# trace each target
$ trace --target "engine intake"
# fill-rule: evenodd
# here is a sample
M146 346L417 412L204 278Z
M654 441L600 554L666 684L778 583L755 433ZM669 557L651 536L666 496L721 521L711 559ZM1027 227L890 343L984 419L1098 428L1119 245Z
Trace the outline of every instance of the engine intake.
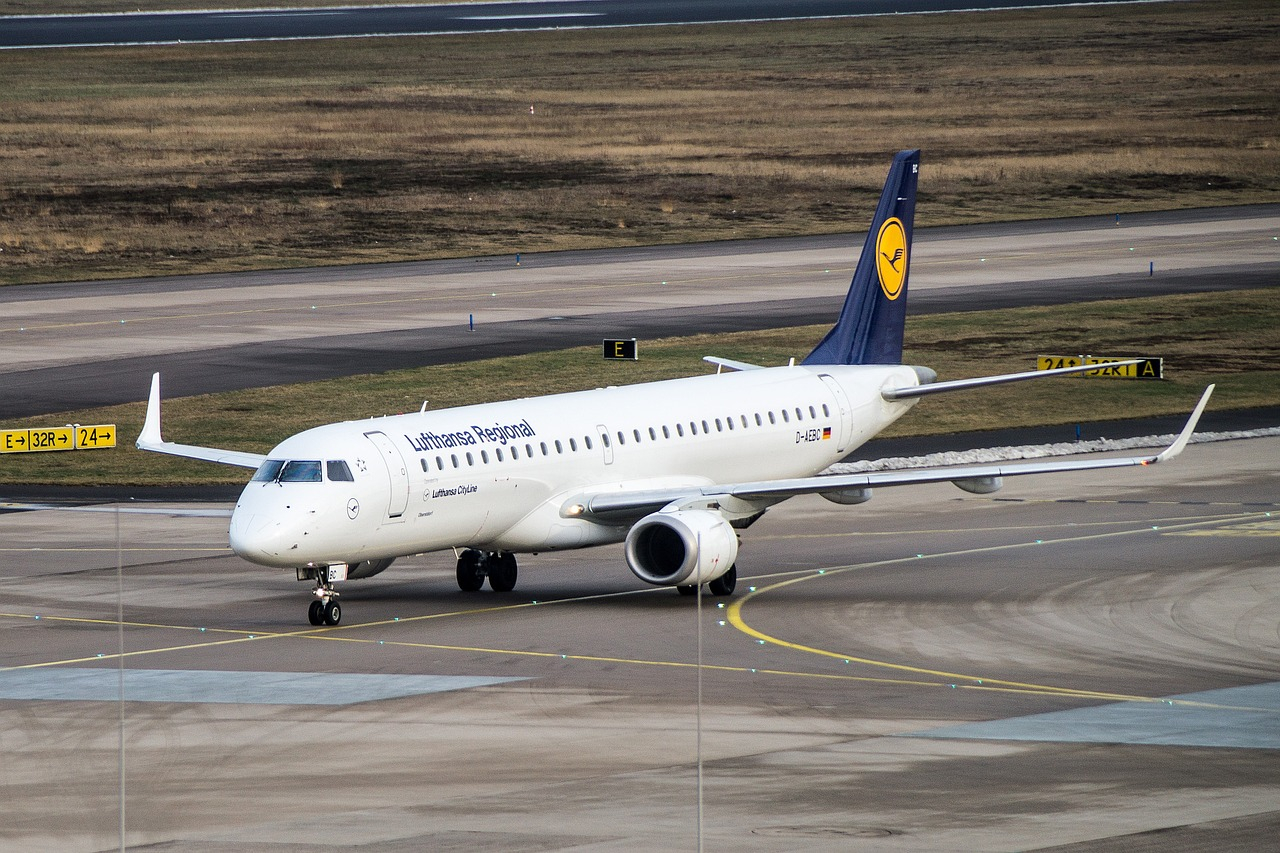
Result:
M734 565L738 550L738 538L732 526L718 513L705 510L665 510L645 516L631 528L626 539L626 560L631 571L642 580L655 585L700 585L719 578Z

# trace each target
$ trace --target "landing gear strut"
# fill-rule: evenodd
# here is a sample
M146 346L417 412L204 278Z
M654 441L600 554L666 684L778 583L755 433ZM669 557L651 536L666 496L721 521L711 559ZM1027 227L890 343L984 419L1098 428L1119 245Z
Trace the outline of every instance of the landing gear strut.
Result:
M503 552L491 552L487 553L474 549L468 549L461 552L457 562L457 581L460 589L465 592L474 592L480 590L487 576L491 590L497 592L508 592L514 589L518 575L517 561L514 554Z

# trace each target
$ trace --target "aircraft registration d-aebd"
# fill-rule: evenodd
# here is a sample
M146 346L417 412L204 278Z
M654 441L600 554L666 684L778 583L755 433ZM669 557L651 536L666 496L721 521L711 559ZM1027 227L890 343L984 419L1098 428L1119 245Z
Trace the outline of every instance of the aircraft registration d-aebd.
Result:
M993 493L1007 476L1153 464L1171 459L1184 449L1213 389L1208 387L1177 440L1156 456L1096 458L817 476L907 412L924 395L1091 370L1088 366L939 382L933 369L901 364L919 150L895 156L838 322L801 363L769 368L714 357L716 374L332 424L295 434L264 455L168 442L161 438L159 374L154 375L140 449L256 469L232 513L228 537L234 553L256 564L295 569L299 580L315 581L310 623L336 625L341 619L336 583L376 575L401 556L451 549L457 553L457 583L462 590L511 591L518 581L516 555L625 542L626 563L640 580L690 593L703 584L712 595L731 595L736 584L739 535L771 506L796 495L816 493L842 505L864 502L875 487L947 481L975 494Z

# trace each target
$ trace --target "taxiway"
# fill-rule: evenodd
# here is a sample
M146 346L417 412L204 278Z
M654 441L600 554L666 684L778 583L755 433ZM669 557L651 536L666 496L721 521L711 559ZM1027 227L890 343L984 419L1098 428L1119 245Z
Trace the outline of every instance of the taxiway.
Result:
M1193 445L1173 465L1020 480L992 497L969 496L947 485L883 490L866 506L840 507L809 497L782 504L744 534L738 594L724 607L647 587L628 574L618 547L522 558L520 586L512 594L459 593L448 553L405 559L379 577L346 585L341 627L306 626L307 585L240 561L226 550L226 517L191 516L187 503L0 513L3 571L0 581L0 777L6 801L0 848L63 851L116 849L122 766L127 842L159 851L433 850L695 850L700 796L705 849L852 851L1266 849L1280 826L1280 549L1280 509L1275 474L1280 438Z

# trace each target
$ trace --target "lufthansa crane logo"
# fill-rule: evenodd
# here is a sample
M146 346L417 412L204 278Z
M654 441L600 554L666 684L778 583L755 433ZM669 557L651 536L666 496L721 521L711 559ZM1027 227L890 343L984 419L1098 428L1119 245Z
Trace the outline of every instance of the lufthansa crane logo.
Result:
M877 270L882 290L889 300L896 300L902 291L908 263L905 230L900 220L895 217L890 217L882 224L876 240Z

